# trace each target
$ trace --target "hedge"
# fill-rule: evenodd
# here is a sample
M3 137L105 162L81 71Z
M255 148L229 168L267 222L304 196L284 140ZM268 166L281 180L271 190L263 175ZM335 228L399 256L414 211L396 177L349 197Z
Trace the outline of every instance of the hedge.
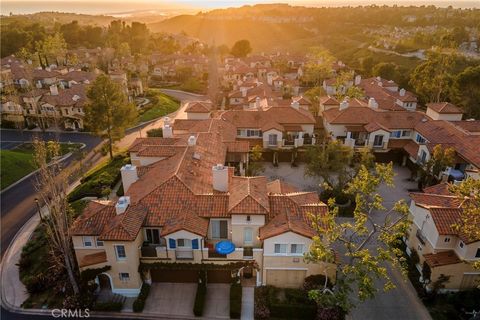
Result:
M156 129L151 129L147 131L147 137L163 137L163 128L154 128Z
M230 318L235 319L240 319L241 315L242 295L242 288L241 284L236 283L232 283L230 289Z
M207 271L203 270L199 272L199 280L196 293L194 305L193 312L195 316L200 317L203 315L204 308L207 289L206 276L206 272Z
M142 312L144 308L146 300L148 297L150 290L151 286L148 284L143 282L140 293L136 300L134 301L133 306L133 311L136 312Z
M110 311L115 312L113 311L119 312L122 310L123 304L122 302L107 302L103 303L96 303L93 309L93 310L98 311Z
M117 184L121 177L120 170L122 166L130 162L129 157L125 154L121 154L114 157L110 162L98 169L88 174L88 175L81 179L81 184L72 191L68 196L69 202L72 202L85 197L102 197L109 194L112 188Z
M271 304L269 309L272 317L284 318L289 319L315 319L316 315L317 309L315 305L296 304L289 304L280 303L276 304Z

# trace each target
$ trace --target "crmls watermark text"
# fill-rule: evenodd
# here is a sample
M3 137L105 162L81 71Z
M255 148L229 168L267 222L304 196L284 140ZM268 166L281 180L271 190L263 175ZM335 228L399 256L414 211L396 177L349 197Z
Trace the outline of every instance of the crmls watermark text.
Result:
M54 318L89 318L90 316L90 310L88 309L53 309L51 313Z

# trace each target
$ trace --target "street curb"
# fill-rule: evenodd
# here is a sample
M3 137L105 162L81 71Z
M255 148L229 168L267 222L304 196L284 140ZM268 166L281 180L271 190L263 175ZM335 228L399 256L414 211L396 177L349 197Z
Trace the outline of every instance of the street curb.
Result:
M198 94L186 91L174 89L163 88L159 88L160 91L169 91L178 93L187 94L198 97L202 97L207 98L207 96L206 95ZM168 95L168 93L164 92L162 93L164 93Z
M23 177L19 180L10 185L4 189L0 191L0 196L5 192L14 187L18 184L22 182L32 176L36 174L39 170L39 169L36 170ZM55 161L57 162L62 162L74 154L71 152L70 152L69 152L59 159ZM80 150L84 149L86 146L86 144L80 142L81 146L79 149Z

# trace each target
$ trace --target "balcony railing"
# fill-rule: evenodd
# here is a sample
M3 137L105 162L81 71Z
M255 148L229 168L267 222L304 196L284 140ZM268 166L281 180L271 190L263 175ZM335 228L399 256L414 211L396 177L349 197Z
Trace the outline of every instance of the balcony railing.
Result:
M418 229L416 233L416 236L418 240L419 240L422 245L425 245L426 243L426 239L427 241L426 237L425 237L420 229Z
M177 260L193 260L194 258L193 250L189 249L179 249L175 250L175 255Z

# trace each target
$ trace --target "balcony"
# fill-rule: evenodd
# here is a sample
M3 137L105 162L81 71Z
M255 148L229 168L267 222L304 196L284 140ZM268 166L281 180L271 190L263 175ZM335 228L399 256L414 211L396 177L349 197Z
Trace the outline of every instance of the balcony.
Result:
M175 249L175 254L176 260L193 260L194 258L193 250L191 249L177 249L176 251Z
M420 229L417 229L416 236L418 240L419 240L422 245L425 245L427 240L426 237L425 237Z
M153 258L162 259L168 259L168 256L167 247L163 245L157 245L145 243L140 247L140 254L141 258L145 258L149 259Z

